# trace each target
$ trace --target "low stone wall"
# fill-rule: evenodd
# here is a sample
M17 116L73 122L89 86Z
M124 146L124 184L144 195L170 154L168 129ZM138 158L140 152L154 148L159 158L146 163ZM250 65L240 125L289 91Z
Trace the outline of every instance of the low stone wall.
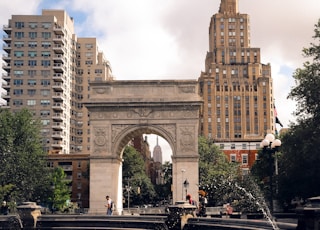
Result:
M232 229L253 230L270 229L274 229L272 225L267 221L263 220L256 220L238 219L234 219L212 218L189 218L188 221L183 230L197 230L199 229L204 230L221 229L219 230L228 229ZM277 226L282 230L291 230L296 229L297 225L293 224L277 222Z
M149 229L166 230L168 229L165 223L167 217L157 216L140 216L136 215L120 216L115 216L81 215L43 215L38 219L37 226L37 230L47 229L45 230L54 229L111 229Z
M154 229L158 230L181 229L176 226L173 228L168 227L168 223L166 223L169 218L165 215L130 215L126 216L84 215L43 215L38 218L36 229L39 230L62 229L92 229L94 228L102 230L113 229ZM223 218L217 218L203 217L197 218L189 217L182 230L195 230L202 229L200 230L213 229L257 229L272 229L272 226L266 220L255 220ZM23 229L18 216L12 215L10 216L0 216L0 229L4 229L19 230ZM279 229L284 229L291 230L296 229L297 225L298 224L277 222Z

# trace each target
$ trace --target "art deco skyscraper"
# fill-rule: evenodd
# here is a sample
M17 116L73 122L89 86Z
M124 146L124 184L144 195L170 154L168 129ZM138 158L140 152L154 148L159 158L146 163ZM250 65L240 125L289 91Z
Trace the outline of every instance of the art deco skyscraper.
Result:
M260 56L260 48L252 48L250 45L250 24L249 15L239 13L238 0L221 0L219 12L212 16L209 28L209 50L207 53L205 61L205 71L202 72L199 81L201 94L204 100L201 122L201 133L206 136L212 138L223 150L229 157L230 161L240 161L244 171L248 170L251 164L254 162L259 145L265 134L275 130L275 123L273 109L273 98L271 71L271 66L268 64L262 64Z
M8 92L3 97L7 103L4 107L14 112L26 107L33 113L35 117L40 119L43 125L42 131L44 149L50 153L67 154L89 149L89 115L82 105L83 99L89 98L89 81L94 80L105 80L112 79L110 64L104 59L103 54L98 51L96 38L77 38L74 31L74 20L62 10L43 10L41 15L13 15L8 24L3 29L6 34L3 39L5 43L3 47L5 53L3 57L4 63L3 68L5 72L2 77L4 81L3 88Z

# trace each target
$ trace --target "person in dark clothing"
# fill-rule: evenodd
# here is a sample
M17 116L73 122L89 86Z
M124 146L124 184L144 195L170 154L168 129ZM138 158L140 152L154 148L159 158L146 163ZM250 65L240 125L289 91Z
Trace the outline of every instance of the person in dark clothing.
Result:
M7 204L6 201L3 201L1 207L1 214L4 215L8 215L9 213L9 209Z
M204 217L206 216L206 203L207 205L206 193L202 190L200 190L199 193L199 207L198 211L197 216L201 216Z

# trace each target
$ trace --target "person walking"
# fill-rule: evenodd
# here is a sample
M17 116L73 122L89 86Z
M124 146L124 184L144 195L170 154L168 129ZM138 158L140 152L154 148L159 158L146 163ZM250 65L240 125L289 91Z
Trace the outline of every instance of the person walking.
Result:
M107 207L107 212L105 213L109 216L111 216L113 211L112 205L113 207L113 202L109 196L107 194L106 198L106 202L105 207Z
M202 190L199 190L199 206L197 216L204 217L208 216L206 214L206 205L207 203L206 192Z
M3 201L1 207L1 214L4 215L8 215L9 213L9 209L6 201Z

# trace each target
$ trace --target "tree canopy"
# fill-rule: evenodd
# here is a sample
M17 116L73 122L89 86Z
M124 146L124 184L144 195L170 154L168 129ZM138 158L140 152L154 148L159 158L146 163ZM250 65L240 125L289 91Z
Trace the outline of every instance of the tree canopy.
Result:
M43 151L41 143L40 128L40 123L32 118L32 114L28 110L24 109L14 114L7 110L0 110L0 182L1 180L0 189L0 197L7 200L17 202L33 200L34 201L45 200L48 189L50 188L49 172L46 163L46 155Z
M297 118L297 122L291 125L290 129L282 138L282 156L280 160L279 196L282 201L288 203L296 197L304 199L314 196L320 196L320 187L318 184L320 180L320 169L319 165L320 159L320 152L319 148L320 140L320 89L320 19L314 29L315 35L313 36L314 42L310 44L310 47L303 49L303 56L308 59L304 64L302 68L298 68L293 75L296 85L291 91L288 97L297 101L297 108L295 114Z
M141 154L137 151L131 146L127 146L124 151L123 156L124 161L123 162L123 188L127 186L131 187L130 196L130 204L134 205L138 205L145 204L150 202L154 199L156 195L154 187L150 179L147 175L145 171L145 165ZM128 194L125 189L124 188L124 193L126 198L127 198L126 203L128 199L127 196Z
M68 184L69 182L71 182L66 179L66 175L64 171L61 167L56 167L53 171L51 175L52 187L52 192L48 199L48 201L52 203L52 208L55 210L64 211L67 207L67 201L70 200L70 196L71 196Z
M239 166L238 164L229 162L225 154L215 145L213 141L204 137L200 136L198 144L199 160L199 188L207 192L209 200L209 205L217 205L223 203L227 203L228 199L233 199L230 193L226 190L230 187L223 185L225 185L232 181L239 176L238 170Z

